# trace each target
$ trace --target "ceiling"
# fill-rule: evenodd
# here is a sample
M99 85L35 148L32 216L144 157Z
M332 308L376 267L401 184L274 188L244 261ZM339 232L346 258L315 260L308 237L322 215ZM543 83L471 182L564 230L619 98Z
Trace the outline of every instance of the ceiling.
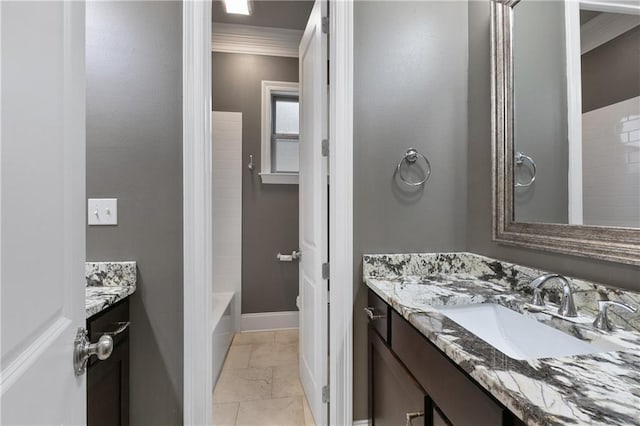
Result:
M253 0L252 5L252 14L248 16L227 14L222 0L213 0L213 22L239 24L258 26L284 28L302 30L304 29L314 3L314 0L290 0L286 1L278 0Z

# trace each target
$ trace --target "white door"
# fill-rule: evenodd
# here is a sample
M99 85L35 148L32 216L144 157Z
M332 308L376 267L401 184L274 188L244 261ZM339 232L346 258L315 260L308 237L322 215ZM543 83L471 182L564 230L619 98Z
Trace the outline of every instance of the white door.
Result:
M84 304L85 214L85 96L84 73L85 68L84 3L79 1L2 2L0 6L1 55L0 182L0 259L1 307L0 422L4 425L73 425L86 423L86 375L76 376L73 367L74 340L77 329L85 324Z
M314 5L300 44L299 54L300 104L299 234L301 261L299 270L300 312L300 376L312 412L317 425L327 424L327 404L323 403L322 388L328 384L328 281L322 276L322 264L328 261L328 203L327 158L322 153L322 140L327 138L327 38L322 29L322 17L326 15L326 2L318 0Z

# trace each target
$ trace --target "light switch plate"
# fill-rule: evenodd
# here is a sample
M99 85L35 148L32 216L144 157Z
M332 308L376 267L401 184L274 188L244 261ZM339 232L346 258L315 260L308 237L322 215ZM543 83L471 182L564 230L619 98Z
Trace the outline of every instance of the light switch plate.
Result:
M88 219L88 225L117 225L117 199L113 198L108 199L88 199L87 209Z

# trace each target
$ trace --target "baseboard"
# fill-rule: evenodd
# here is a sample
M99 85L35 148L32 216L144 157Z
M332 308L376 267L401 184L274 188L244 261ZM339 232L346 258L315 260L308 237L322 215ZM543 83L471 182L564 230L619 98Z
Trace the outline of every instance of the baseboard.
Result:
M284 311L282 312L273 312L261 313L243 314L241 318L241 331L263 331L285 329L298 328L299 322L299 311Z
M368 426L370 423L371 422L367 419L363 420L358 420L353 422L353 426Z

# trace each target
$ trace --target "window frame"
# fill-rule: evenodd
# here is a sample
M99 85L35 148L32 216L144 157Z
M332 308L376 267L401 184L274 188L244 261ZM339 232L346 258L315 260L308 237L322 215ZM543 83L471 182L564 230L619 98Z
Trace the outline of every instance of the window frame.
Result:
M275 133L273 118L275 101L273 96L292 97L297 97L299 103L299 84L296 82L266 81L262 81L262 100L261 123L261 169L260 176L263 184L298 184L299 179L297 172L272 172L272 166L273 154L272 150L273 140ZM299 141L299 133L297 138Z

